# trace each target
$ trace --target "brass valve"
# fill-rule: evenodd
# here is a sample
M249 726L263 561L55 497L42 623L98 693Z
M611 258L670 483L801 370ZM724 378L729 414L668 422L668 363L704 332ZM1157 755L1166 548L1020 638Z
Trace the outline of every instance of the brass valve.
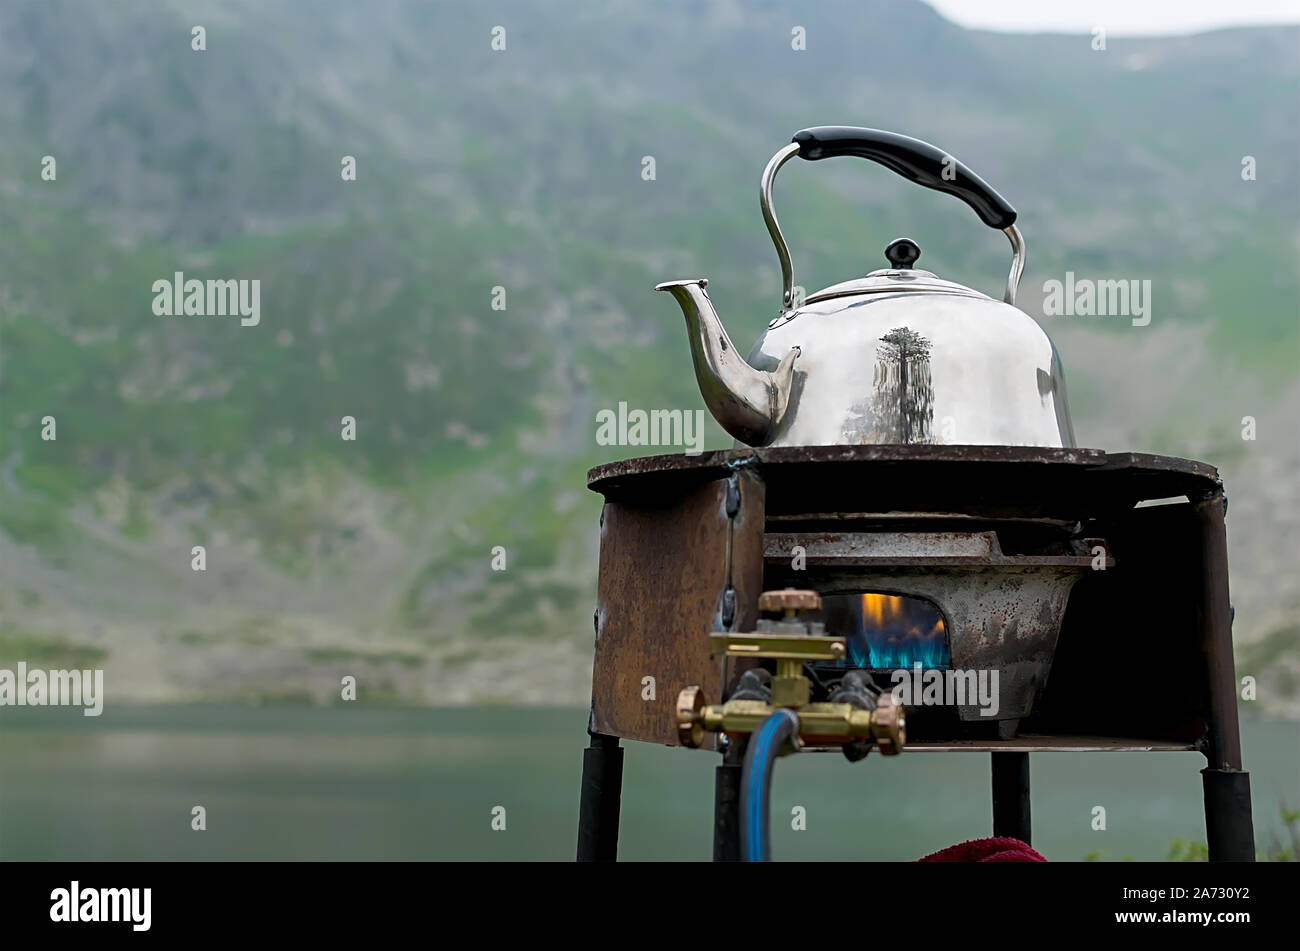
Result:
M761 620L757 632L739 634L715 633L710 635L711 656L775 659L777 671L771 680L771 703L753 699L735 699L719 705L708 705L701 686L688 686L679 693L676 710L679 741L686 747L699 747L707 733L720 731L739 734L752 733L779 708L794 710L800 721L798 740L817 745L838 745L862 739L872 739L883 755L901 754L905 745L905 710L887 691L877 696L875 709L865 709L848 702L810 702L812 684L803 674L804 662L842 659L847 651L844 637L826 635L821 624L800 622L799 613L821 609L821 597L816 591L786 589L762 592L757 605L763 613L783 613L783 620Z
M879 695L875 710L865 710L848 703L810 703L794 709L800 721L799 736L801 743L822 746L840 745L859 739L871 739L883 755L897 755L905 749L905 710L887 691ZM705 733L722 731L732 734L753 733L779 708L775 705L753 700L733 700L720 705L707 705L701 687L691 685L679 693L677 709L678 736L683 746L695 748L702 744Z

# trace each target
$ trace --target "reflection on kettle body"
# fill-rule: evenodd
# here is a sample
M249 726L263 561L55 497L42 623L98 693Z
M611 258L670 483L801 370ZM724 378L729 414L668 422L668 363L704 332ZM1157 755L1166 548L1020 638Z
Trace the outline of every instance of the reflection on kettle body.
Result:
M842 430L843 442L851 444L927 444L932 442L934 394L930 369L930 341L923 336L905 326L895 328L880 338L877 349L870 397L851 406Z

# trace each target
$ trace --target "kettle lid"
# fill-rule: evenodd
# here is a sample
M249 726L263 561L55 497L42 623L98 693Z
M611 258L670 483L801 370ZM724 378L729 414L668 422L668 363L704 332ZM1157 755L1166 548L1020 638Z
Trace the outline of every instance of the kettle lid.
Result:
M961 284L939 278L932 272L911 267L920 256L920 247L908 238L899 238L890 243L884 252L892 267L872 271L864 277L832 285L806 297L803 303L813 303L833 298L868 294L929 293L989 299L987 295Z

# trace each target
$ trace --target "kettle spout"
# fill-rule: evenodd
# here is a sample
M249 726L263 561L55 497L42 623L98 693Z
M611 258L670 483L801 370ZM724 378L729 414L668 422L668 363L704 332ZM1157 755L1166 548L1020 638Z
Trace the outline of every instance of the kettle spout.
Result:
M797 347L791 349L773 371L762 371L751 366L732 344L706 293L707 279L662 282L654 290L670 292L682 309L687 325L695 373L701 393L712 415L726 431L741 442L751 446L762 446L771 441L788 405L793 378L793 365L800 352Z

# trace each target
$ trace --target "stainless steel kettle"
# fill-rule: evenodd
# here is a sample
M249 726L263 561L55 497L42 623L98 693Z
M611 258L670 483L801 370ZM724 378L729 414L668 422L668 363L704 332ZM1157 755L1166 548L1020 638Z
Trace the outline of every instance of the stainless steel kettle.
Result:
M989 185L942 150L915 139L886 131L849 127L819 127L802 130L769 161L761 180L759 204L780 260L784 285L781 310L744 360L733 345L706 294L707 279L666 282L655 288L672 293L686 316L696 378L711 413L728 433L750 446L865 444L949 444L1069 447L1074 445L1061 362L1052 341L1036 322L1013 305L1026 253L1013 208ZM1014 255L1002 302L913 266L921 251L910 239L897 239L884 250L891 267L823 289L796 303L791 258L771 205L775 173L795 155L813 161L841 155L870 159L918 184L961 197L988 226L1002 230L1010 239Z

